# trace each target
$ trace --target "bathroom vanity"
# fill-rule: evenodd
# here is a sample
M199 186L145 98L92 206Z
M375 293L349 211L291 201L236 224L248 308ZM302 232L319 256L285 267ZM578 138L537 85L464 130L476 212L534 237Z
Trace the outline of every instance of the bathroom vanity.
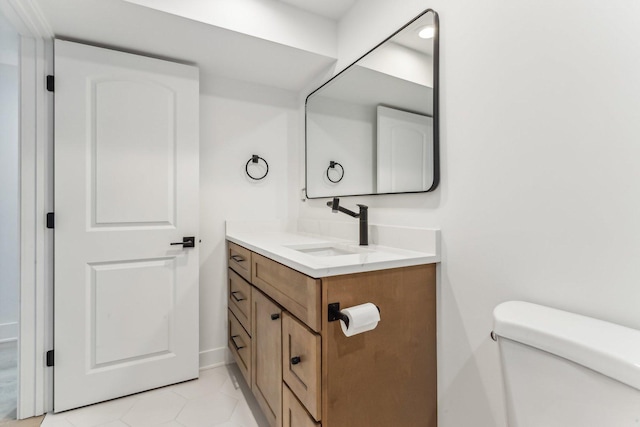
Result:
M321 242L311 237L287 233L227 233L229 348L271 426L296 427L341 427L436 426L436 356L435 255L377 247L361 247L332 242ZM348 337L342 332L341 321L330 321L330 304L338 304L343 309L369 302L379 308L381 320L373 330Z

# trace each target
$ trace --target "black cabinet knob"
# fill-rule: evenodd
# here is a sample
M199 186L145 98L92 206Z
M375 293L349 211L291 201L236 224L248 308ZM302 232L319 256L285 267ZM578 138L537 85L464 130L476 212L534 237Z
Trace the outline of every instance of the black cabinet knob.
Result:
M271 318L272 320L276 320L280 318L280 314L278 313L273 313L275 314L271 314Z
M300 363L301 362L301 358L298 356L296 356L291 358L291 363L292 365L296 365Z

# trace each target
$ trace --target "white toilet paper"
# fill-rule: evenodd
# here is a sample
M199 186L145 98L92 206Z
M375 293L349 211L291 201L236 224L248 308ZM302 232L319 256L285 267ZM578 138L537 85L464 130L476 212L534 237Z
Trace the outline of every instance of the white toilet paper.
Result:
M344 321L340 320L341 327L344 334L348 337L375 329L380 319L380 313L376 305L371 303L362 304L341 310L342 313L348 317L349 321L349 327L347 328Z

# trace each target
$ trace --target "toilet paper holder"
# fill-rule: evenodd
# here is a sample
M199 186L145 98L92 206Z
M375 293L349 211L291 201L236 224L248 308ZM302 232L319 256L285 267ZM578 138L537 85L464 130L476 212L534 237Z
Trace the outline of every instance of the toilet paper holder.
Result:
M347 328L349 327L349 318L344 314L340 310L340 302L336 303L332 303L328 304L328 322L339 321L337 320L342 320ZM376 306L380 314L380 308L376 305Z

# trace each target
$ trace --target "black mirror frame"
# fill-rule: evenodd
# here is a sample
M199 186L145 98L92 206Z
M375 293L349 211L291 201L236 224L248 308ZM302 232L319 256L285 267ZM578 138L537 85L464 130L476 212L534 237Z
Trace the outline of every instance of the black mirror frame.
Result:
M356 64L365 57L409 26L418 19L428 13L433 13L434 17L434 26L435 30L433 40L434 45L433 48L433 158L434 162L433 169L433 184L429 189L420 191L385 193L370 193L366 194L336 195L336 197L368 196L398 194L402 194L425 193L434 191L438 187L440 180L440 176L439 123L439 35L439 14L434 10L429 8L420 13L395 32L378 44L330 79L312 92L305 99L305 197L308 199L317 199L330 198L335 196L322 196L310 197L308 193L307 136L307 106L309 98L314 94L337 78Z

